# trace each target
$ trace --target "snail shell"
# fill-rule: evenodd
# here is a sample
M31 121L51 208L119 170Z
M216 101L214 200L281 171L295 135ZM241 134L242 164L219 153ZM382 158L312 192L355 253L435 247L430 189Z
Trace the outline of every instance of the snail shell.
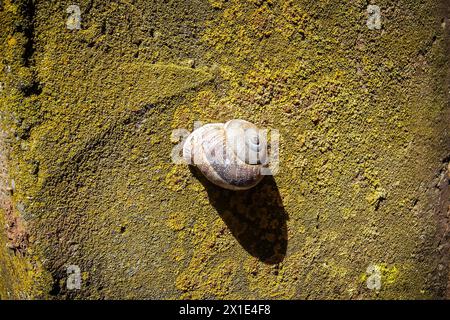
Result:
M234 119L224 123L217 123L207 124L193 131L187 138L183 146L183 158L188 164L196 166L206 177L211 182L221 187L232 190L245 190L254 186L262 180L263 176L260 170L266 165L267 159L267 144L265 134L253 124L247 121L238 119Z

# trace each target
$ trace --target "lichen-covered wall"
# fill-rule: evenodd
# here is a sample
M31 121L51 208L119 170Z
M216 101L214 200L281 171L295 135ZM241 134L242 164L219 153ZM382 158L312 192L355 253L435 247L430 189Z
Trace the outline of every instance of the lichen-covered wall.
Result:
M312 1L308 0L231 0L147 1L141 0L97 1L2 0L0 6L0 106L2 121L2 207L0 223L5 226L0 249L0 298L83 298L304 299L445 298L449 272L448 249L449 179L447 166L450 158L449 60L450 6L447 0ZM249 191L233 192L217 188L186 166L171 162L172 130L180 128L193 129L194 121L219 122L238 117L280 131L280 171ZM381 29L367 27L367 6L371 3L381 7ZM75 4L81 8L81 29L68 28L68 7ZM81 268L81 289L67 288L68 266ZM369 285L375 271L380 287Z

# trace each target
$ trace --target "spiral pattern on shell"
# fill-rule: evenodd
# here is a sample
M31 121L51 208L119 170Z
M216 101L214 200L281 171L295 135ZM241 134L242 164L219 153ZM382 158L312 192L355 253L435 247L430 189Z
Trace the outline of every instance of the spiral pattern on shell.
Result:
M196 166L209 181L221 187L232 190L245 190L254 186L262 180L261 168L266 165L267 159L267 144L265 135L253 124L247 121L238 119L234 119L224 123L219 123L207 124L193 131L187 138L183 147L183 157L188 164Z

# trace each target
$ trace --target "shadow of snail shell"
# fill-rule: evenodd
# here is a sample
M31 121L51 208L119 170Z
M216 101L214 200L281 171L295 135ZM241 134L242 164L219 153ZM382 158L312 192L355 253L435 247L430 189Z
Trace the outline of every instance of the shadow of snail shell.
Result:
M253 124L247 121L238 119L234 119L224 123L217 123L207 124L193 131L187 138L183 146L183 158L189 164L197 167L208 180L221 187L232 190L245 190L254 186L260 182L263 177L261 169L267 165L267 142L265 130L260 130Z

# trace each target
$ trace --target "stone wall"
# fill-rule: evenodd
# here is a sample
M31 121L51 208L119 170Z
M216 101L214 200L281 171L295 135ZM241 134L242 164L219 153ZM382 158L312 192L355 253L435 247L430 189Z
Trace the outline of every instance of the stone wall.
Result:
M450 159L449 57L450 7L448 0L354 1L270 0L109 1L87 0L66 1L1 0L0 8L0 106L4 136L2 140L2 212L0 220L5 227L0 243L0 298L119 298L310 299L445 298L449 271L448 252L449 179L447 166ZM192 130L195 122L222 122L238 117L281 133L279 172L249 191L235 192L218 189L185 165L172 164L171 153L177 142L170 138L174 128Z

